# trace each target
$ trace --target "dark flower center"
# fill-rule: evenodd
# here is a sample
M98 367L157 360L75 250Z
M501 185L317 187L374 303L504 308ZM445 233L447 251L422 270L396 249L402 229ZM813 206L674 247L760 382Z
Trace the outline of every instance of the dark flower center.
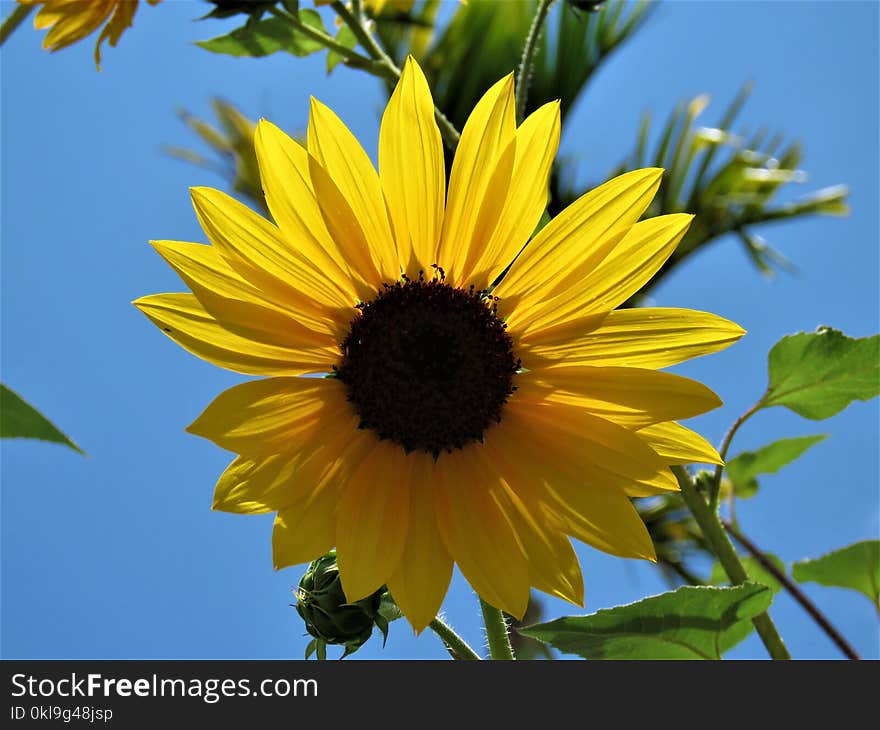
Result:
M360 313L352 322L350 331L341 344L342 362L335 370L336 377L347 385L349 399L360 418L360 427L374 430L380 438L394 441L408 451L423 450L436 456L479 440L490 425L500 421L503 406L514 390L513 377L520 365L503 321L497 316L497 300L480 290L455 288L445 283L442 269L435 267L436 275L429 281L421 274L418 280L405 278L393 284L385 284L373 300L359 305Z

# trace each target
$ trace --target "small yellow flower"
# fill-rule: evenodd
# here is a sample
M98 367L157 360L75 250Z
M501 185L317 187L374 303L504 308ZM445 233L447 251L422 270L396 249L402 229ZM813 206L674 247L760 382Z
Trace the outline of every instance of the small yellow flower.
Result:
M272 545L276 569L307 562L336 547L342 585L349 602L363 599L385 584L416 631L427 627L446 594L454 563L485 601L520 618L525 612L531 586L582 606L584 582L570 536L611 554L654 560L651 538L629 498L678 490L669 464L720 461L716 451L700 436L675 422L719 406L718 396L698 382L657 370L726 347L744 334L739 326L707 312L658 308L615 310L655 275L687 230L692 216L679 214L640 220L661 183L661 169L630 171L584 195L532 237L546 207L549 175L561 135L559 103L548 103L516 126L512 74L493 85L472 112L462 132L447 186L444 153L428 82L411 57L381 119L378 173L358 141L331 110L313 99L305 148L264 120L254 140L271 223L218 190L192 189L195 210L212 245L163 241L153 244L193 292L142 297L134 303L175 342L212 363L238 372L265 377L224 391L187 430L238 454L217 483L213 508L238 513L277 512Z
M101 59L101 46L104 40L109 40L110 45L115 47L125 29L131 26L138 4L138 0L16 0L22 5L42 5L34 21L34 27L39 30L49 28L42 47L53 52L73 44L86 37L104 25L97 41L94 54L96 66L100 69ZM146 0L151 5L158 4L162 0Z

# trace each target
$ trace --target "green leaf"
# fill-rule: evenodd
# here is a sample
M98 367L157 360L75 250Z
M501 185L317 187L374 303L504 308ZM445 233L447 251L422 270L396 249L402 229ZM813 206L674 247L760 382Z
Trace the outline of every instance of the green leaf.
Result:
M860 592L869 598L880 611L880 540L866 540L837 550L819 558L806 560L795 563L792 568L792 575L799 582L815 582L825 586L849 588Z
M299 32L284 18L274 16L256 21L251 21L226 35L203 41L196 42L197 45L212 52L240 57L261 57L280 51L285 51L297 56L305 56L320 50L325 46ZM313 10L300 10L300 19L305 25L324 31L323 24L319 15Z
M749 498L756 494L759 486L756 477L760 474L772 474L799 457L813 445L828 437L824 433L809 436L781 439L754 452L748 451L740 454L727 462L726 466L727 474L735 490L736 495L741 498Z
M769 387L763 399L763 407L784 406L804 417L814 420L825 419L841 411L854 400L868 400L880 394L880 335L862 338L849 338L840 331L827 327L821 327L814 333L800 333L782 338L769 353Z
M603 610L587 616L564 617L550 622L520 629L521 633L549 644L563 652L576 654L588 659L717 659L746 635L751 628L750 619L766 610L772 601L772 591L765 586L751 583L733 587L687 586L631 604Z
M0 437L7 438L24 438L37 439L65 445L79 453L85 455L82 449L78 446L47 419L42 414L13 391L4 385L0 383Z
M355 48L358 42L356 37L351 29L348 25L343 25L340 29L335 38L336 42L352 50ZM343 57L337 52L330 50L327 56L327 73L331 73L338 64L343 61Z

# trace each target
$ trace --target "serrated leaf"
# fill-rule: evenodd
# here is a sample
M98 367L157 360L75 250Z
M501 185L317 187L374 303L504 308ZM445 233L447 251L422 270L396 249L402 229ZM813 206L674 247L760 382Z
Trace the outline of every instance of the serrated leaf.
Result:
M750 620L768 609L772 599L772 591L765 586L753 582L734 587L685 586L674 591L647 598L632 604L601 610L591 615L565 617L546 623L520 629L521 633L549 644L563 652L576 654L588 659L720 659L723 652L731 648L747 634L751 627Z
M285 51L296 56L305 56L321 50L324 46L300 33L286 20L280 17L269 17L258 21L250 21L243 26L225 35L203 41L197 41L196 45L212 52L240 57L263 57L279 51ZM304 24L324 32L323 24L319 15L314 10L300 10L300 19Z
M868 597L880 611L880 540L866 540L837 550L819 558L800 561L792 565L792 576L799 582L815 582L825 586L847 588L858 591Z
M815 444L827 438L826 434L781 439L753 452L747 450L727 462L726 467L727 474L735 490L737 497L748 498L757 493L759 486L756 477L761 474L772 474L799 457Z
M82 449L78 446L35 408L6 386L0 383L0 438L25 438L42 440L65 445L79 453L85 455Z
M763 407L784 406L804 417L814 420L825 419L841 411L854 400L868 400L880 394L880 335L862 338L851 338L839 331L828 327L821 327L814 333L801 333L784 337L771 350L768 357L769 373L769 385L763 401Z
M336 42L351 50L355 48L358 42L356 37L351 29L348 25L343 25L340 29L335 38ZM343 57L335 51L329 50L327 56L326 65L328 74L331 73L338 64L343 61Z

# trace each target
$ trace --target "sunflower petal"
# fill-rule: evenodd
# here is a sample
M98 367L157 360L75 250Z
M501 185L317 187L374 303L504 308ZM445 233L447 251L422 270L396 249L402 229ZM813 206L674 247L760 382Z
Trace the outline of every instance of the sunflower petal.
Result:
M476 105L464 127L455 155L450 176L447 203L437 263L445 269L449 281L456 285L463 284L467 273L465 267L470 251L486 244L497 222L506 196L514 161L516 127L513 88L513 73L493 85Z
M530 333L564 325L573 319L608 313L637 291L650 280L672 253L690 225L693 216L685 214L671 214L641 221L629 228L607 255L590 271L581 276L578 284L545 301L536 304L517 320L521 337L528 337Z
M209 188L198 187L191 189L192 202L198 218L208 238L228 262L245 280L283 302L289 302L306 307L323 306L331 310L354 304L354 296L347 298L335 285L330 273L325 274L315 268L287 242L275 226L254 211L222 192Z
M550 171L558 148L560 135L560 102L550 102L532 113L516 131L515 156L510 185L504 207L490 239L485 247L474 247L471 251L468 280L478 289L486 289L516 257L534 231L546 207Z
M312 97L308 129L308 151L327 173L350 208L364 234L375 265L383 281L397 281L400 273L398 257L378 174L369 158L357 140L335 113L316 99ZM322 195L319 191L311 164L310 172L320 205L324 208ZM325 208L325 223L327 219L327 212Z
M312 491L306 498L289 507L279 511L276 517L272 537L273 564L276 570L291 566L309 562L327 553L336 542L335 529L335 512L339 489L333 483L323 483Z
M326 299L340 305L352 304L359 298L366 298L370 293L361 275L350 263L350 248L347 241L334 241L327 228L311 182L309 155L306 149L268 121L260 119L255 135L255 149L267 205L285 238L291 242L304 260L312 263L315 270L324 273L328 289L325 293Z
M664 459L670 464L682 464L701 463L721 465L723 461L713 446L701 436L695 432L675 422L666 422L652 425L638 430L638 435L642 438Z
M517 399L525 400L566 403L577 406L591 413L628 427L639 427L663 421L689 418L706 412L723 404L714 392L700 382L670 373L629 367L598 367L567 365L539 368L517 377Z
M528 561L530 583L537 589L583 607L584 603L584 587L582 574L577 556L568 538L561 529L561 523L549 520L535 500L524 497L508 486L507 498L511 504L505 508ZM524 489L524 494L531 498L531 489Z
M143 297L131 302L169 337L194 355L221 367L237 372L252 375L297 375L307 373L329 372L339 354L328 348L307 349L282 347L260 341L256 334L254 339L240 335L226 328L205 310L192 293L169 293Z
M467 453L460 451L442 455L437 464L438 478L436 485L438 526L446 548L476 592L491 605L519 618L524 615L529 599L529 574L528 563L509 521L499 502L499 491L503 489L498 476L485 465L477 449L469 449Z
M446 177L442 140L434 116L434 106L427 80L415 60L410 55L405 62L401 77L383 115L379 139L379 168L382 187L392 220L401 268L412 278L417 278L419 270L429 271L431 265L437 261L437 250L443 220Z
M409 455L413 462L411 476L409 527L402 558L396 570L388 582L388 587L396 603L417 633L422 631L436 616L448 589L452 574L453 562L443 543L439 532L433 487L434 462L430 455L419 452Z
M521 499L525 500L532 512L542 514L548 524L558 524L564 532L604 552L625 557L654 558L652 542L643 522L627 497L622 485L637 486L632 480L621 482L605 479L595 469L585 468L580 459L574 458L575 450L567 441L559 441L559 434L542 435L543 428L531 428L531 434L515 426L516 419L508 417L500 426L491 430L486 439L487 455L502 471L506 480Z
M621 175L585 194L547 224L518 257L494 292L501 298L512 327L518 321L528 322L533 315L532 311L537 305L572 287L581 290L580 281L604 259L619 241L621 235L642 216L659 186L663 171L654 167Z
M251 332L258 332L257 338L272 344L290 347L333 347L339 340L342 332L329 316L318 316L314 309L279 305L264 296L262 292L240 277L217 252L212 246L174 241L152 241L154 248L180 276L207 310L228 328L247 338Z
M741 338L746 333L739 325L713 314L693 310L669 308L636 308L612 311L605 317L584 317L571 320L563 326L519 338L523 359L533 367L554 362L600 366L609 365L649 368L660 368L674 365L689 359L722 350Z
M398 568L410 527L410 486L409 463L403 450L396 445L379 442L374 439L375 447L354 472L346 485L340 491L336 530L337 560L343 589L349 602L360 600L370 595L388 581Z
M232 387L221 393L187 429L189 433L207 438L223 448L248 456L262 456L280 453L308 445L309 440L334 429L350 428L350 434L354 435L354 415L346 399L345 386L334 379L320 378L285 378L280 377L246 382Z

